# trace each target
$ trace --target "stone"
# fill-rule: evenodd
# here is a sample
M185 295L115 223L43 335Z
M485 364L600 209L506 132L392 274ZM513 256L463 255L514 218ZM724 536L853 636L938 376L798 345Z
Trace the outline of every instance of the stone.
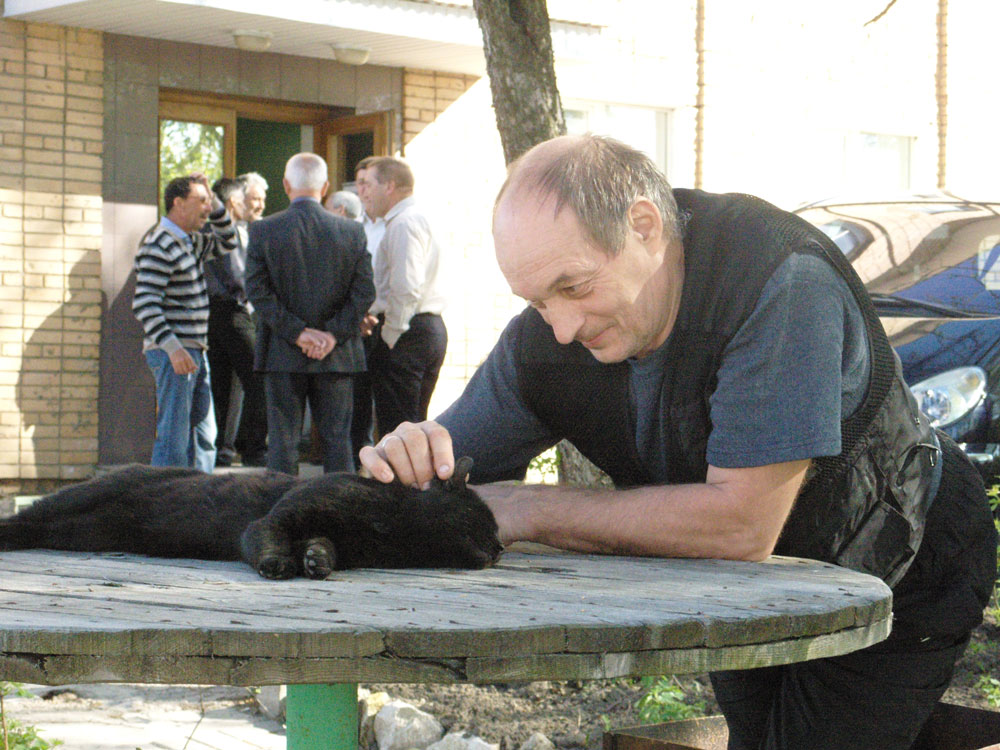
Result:
M540 732L533 732L520 747L519 750L554 750L555 746L547 736Z
M358 702L359 712L358 720L359 732L358 750L366 750L376 744L374 724L375 718L378 713L391 699L387 693L383 691L373 693L364 688L359 688Z
M403 701L389 701L375 716L374 728L379 750L422 750L441 738L444 732L442 725L432 716Z
M285 716L286 698L287 688L283 685L269 685L260 687L256 697L256 701L262 713L269 718L278 721L284 721Z
M450 732L440 740L428 746L427 750L499 750L499 744L489 743L479 737L468 732Z

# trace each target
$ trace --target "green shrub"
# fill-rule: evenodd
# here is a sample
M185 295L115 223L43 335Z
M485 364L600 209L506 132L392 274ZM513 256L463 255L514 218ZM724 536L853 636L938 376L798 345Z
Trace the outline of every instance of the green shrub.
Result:
M1000 484L994 484L987 491L987 495L994 518L994 523L1000 535ZM994 619L1000 622L1000 587L995 584L991 602L988 610L993 615ZM998 541L998 578L1000 578L1000 541Z
M704 700L687 701L683 688L674 677L663 676L659 677L643 677L640 682L647 691L635 704L641 723L658 723L699 717L705 715L706 705Z
M987 702L990 705L996 708L1000 708L1000 679L983 675L978 681L977 686L983 694Z
M16 695L20 697L31 697L31 693L23 688L21 684L0 681L0 729L2 733L3 749L8 750L48 750L64 743L60 740L47 740L39 736L36 728L6 717L3 698L8 695Z

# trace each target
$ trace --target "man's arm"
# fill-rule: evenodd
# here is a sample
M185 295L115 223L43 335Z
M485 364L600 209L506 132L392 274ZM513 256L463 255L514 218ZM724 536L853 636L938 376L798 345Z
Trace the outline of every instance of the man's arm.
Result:
M225 206L210 187L207 177L201 173L194 173L190 175L203 185L211 198L212 204L212 210L204 227L193 236L198 245L195 249L197 257L202 261L209 257L219 257L232 251L238 246L238 241L235 224Z
M569 550L593 553L729 559L760 561L771 554L809 467L808 460L752 468L726 469L710 467L705 484L654 486L625 490L591 489L529 485L487 485L476 488L497 517L502 542L531 541Z
M298 345L298 338L306 328L306 322L287 309L281 302L276 293L267 261L266 251L268 244L268 239L263 229L263 221L258 221L250 224L245 280L247 297L263 320L276 336L280 336L290 343Z
M362 331L362 323L375 298L371 257L367 250L366 239L362 228L352 222L352 235L348 252L353 261L347 299L324 324L324 328L340 342L360 335Z

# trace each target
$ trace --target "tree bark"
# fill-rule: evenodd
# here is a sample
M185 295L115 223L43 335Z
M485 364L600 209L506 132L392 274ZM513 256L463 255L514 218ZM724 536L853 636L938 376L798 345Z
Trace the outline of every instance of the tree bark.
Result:
M474 7L483 33L485 54L497 124L507 165L536 144L566 133L565 122L555 76L550 26L545 0L474 0ZM559 482L582 486L611 485L608 477L589 461L568 441L562 440L557 447Z
M507 165L535 145L566 132L561 102L556 83L551 36L546 0L474 0L474 6L483 35L485 56L498 128Z

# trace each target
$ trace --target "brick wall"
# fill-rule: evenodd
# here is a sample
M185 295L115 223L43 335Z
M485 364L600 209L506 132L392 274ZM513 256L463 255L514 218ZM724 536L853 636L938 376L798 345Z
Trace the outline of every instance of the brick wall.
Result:
M465 92L479 79L475 76L416 69L403 69L403 145L408 144Z
M0 21L0 256L0 488L4 491L39 492L61 481L89 477L97 462L98 347L100 338L102 205L103 45L101 33L41 24Z

